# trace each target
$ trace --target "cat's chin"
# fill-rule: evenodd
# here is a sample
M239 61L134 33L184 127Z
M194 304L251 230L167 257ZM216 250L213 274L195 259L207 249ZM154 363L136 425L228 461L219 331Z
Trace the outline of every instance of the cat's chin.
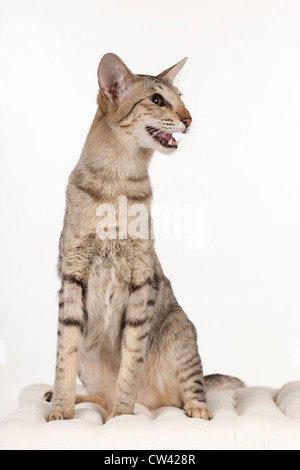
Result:
M157 151L163 154L165 154L169 155L173 153L177 150L177 146L176 148L169 148L163 147L161 146L160 148L156 148Z
M142 148L147 148L153 151L153 152L156 151L163 154L169 155L173 153L177 150L177 146L176 148L168 147L164 147L161 145L157 143L152 143L152 141L150 145L143 146Z

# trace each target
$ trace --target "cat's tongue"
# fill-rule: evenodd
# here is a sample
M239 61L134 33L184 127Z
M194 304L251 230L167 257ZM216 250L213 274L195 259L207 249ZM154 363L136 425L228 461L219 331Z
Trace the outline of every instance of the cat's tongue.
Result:
M162 139L164 139L166 142L168 146L177 146L177 141L173 138L172 134L169 134L162 131L161 131L156 134L156 135Z
M175 138L170 134L163 131L160 131L150 126L146 127L146 128L150 135L156 140L164 147L169 148L177 148L177 142Z

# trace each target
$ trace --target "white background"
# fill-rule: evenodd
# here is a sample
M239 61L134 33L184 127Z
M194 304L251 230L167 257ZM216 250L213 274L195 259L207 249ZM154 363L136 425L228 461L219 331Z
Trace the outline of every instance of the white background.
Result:
M289 0L150 0L5 0L0 2L0 99L1 103L0 178L0 222L0 378L4 389L7 383L53 382L55 363L58 279L56 273L58 242L63 220L67 178L77 161L96 108L97 81L96 74L98 63L105 52L116 52L135 73L157 74L188 55L189 59L177 80L186 104L194 119L192 132L184 137L176 156L155 155L151 169L156 204L199 204L202 226L197 250L189 248L186 240L159 240L157 249L167 276L171 279L177 298L197 327L200 351L206 373L218 372L235 374L251 385L277 386L300 377L300 219L300 2Z

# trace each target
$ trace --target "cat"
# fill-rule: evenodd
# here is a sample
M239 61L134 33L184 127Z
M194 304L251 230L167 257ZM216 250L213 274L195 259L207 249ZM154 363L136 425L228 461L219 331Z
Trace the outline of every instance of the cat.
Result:
M173 80L185 63L185 59L156 76L133 74L117 55L108 52L100 61L98 72L99 93L97 99L98 108L78 163L70 177L66 194L66 211L60 242L58 271L62 282L59 297L57 356L54 391L46 393L45 398L52 403L48 421L73 418L75 402L92 401L102 406L106 412L105 420L124 414L133 414L135 401L151 409L163 406L173 406L183 408L187 416L205 419L210 417L206 402L206 390L212 387L242 387L243 383L239 379L218 374L203 377L201 360L198 352L196 330L176 300L169 280L165 277L155 251L152 237L129 236L123 231L132 218L120 214L119 198L125 196L129 207L134 204L143 205L148 215L146 226L151 227L151 210L152 190L148 172L150 160L155 150L169 155L179 146L172 133L186 133L190 128L192 119L181 98L181 94L173 84ZM97 233L98 218L97 209L113 207L118 222L106 227L107 237L99 237ZM77 372L87 391L87 396L76 396L76 378Z

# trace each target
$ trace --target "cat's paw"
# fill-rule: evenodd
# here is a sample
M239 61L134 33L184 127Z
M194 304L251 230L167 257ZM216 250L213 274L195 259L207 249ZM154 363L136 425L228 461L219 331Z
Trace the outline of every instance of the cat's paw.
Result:
M66 409L64 410L60 409L56 409L52 410L48 416L47 420L48 422L52 421L61 420L68 420L73 418L74 416L74 410L70 408L71 409Z
M204 419L205 420L210 420L210 413L208 409L207 408L206 403L202 403L198 402L200 403L194 403L189 406L185 407L185 413L188 417Z
M74 416L74 406L71 405L67 403L63 404L64 403L57 404L53 403L53 391L49 391L45 393L44 398L48 403L52 403L52 409L47 418L48 422L52 421L61 420L65 420L72 419Z

